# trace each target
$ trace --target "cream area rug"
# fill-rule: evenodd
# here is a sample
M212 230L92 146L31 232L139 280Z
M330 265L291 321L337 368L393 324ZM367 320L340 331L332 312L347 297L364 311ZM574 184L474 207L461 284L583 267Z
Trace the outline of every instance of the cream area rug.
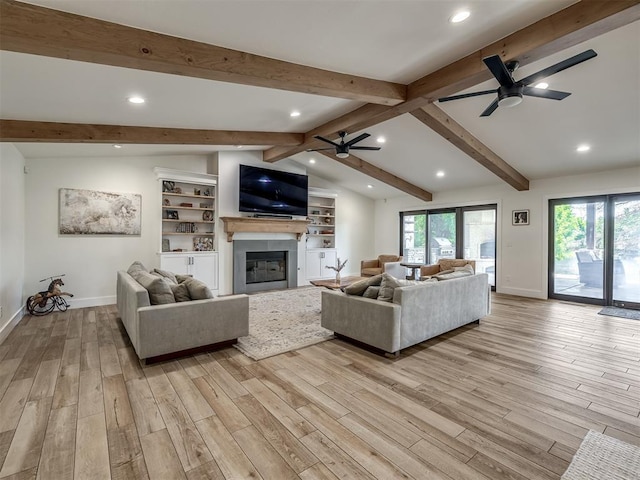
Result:
M289 351L297 349L332 338L334 333L320 326L321 296L322 288L316 287L310 287L254 294L249 296L249 335L238 339L238 343L233 345L252 359L258 360Z
M560 479L565 480L636 480L640 478L640 447L632 445L622 441L591 430L589 430L567 470Z

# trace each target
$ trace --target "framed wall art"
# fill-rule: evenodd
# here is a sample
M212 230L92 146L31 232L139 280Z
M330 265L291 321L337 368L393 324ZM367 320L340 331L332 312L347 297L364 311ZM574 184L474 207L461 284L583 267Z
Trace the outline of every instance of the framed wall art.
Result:
M130 193L117 193L78 189L60 188L59 193L59 235L141 235L141 195Z
M528 209L526 210L512 210L512 225L518 225L516 226L525 225L529 225L530 219L529 217L530 213Z

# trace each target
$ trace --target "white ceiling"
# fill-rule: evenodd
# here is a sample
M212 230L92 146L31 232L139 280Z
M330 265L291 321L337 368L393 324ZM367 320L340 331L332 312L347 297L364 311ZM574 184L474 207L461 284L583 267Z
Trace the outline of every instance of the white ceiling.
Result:
M574 2L570 0L375 1L167 0L40 0L31 3L320 68L403 83L410 82ZM120 68L7 52L0 52L0 116L5 119L236 130L303 132L362 105L353 101ZM487 119L478 116L493 99L490 95L443 104L439 106L530 180L586 171L596 171L637 165L640 158L640 21L520 69L513 76L517 79L592 47L599 57L549 78L550 88L572 92L571 96L560 102L529 97L514 109L499 109ZM431 192L501 183L499 179L408 114L367 129L373 136L362 144L373 145L378 134L388 139L380 152L359 152L358 156ZM201 153L234 148L215 146L130 145L116 151L110 145L15 144L26 157L175 155L189 153ZM294 157L313 173L376 199L397 196L400 192L317 154L303 153ZM446 19L462 6L469 6L473 16L463 24L451 25ZM133 107L124 100L132 94L144 95L148 103ZM594 145L589 153L577 156L574 147L583 141ZM468 91L495 88L497 82L489 81ZM301 118L290 118L290 110L301 110ZM436 170L445 170L445 178L435 178ZM307 163L311 155L318 160L314 166Z

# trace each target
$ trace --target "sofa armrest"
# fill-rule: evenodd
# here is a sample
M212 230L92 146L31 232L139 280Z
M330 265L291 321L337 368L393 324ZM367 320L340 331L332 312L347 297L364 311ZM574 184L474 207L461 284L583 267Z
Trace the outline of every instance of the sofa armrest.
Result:
M420 275L421 277L434 275L440 272L440 266L436 264L432 265L424 265L420 267Z
M355 296L350 296L338 291L324 290L322 294L321 321L322 326L337 333L391 353L397 352L400 348L400 325L401 307L396 304Z
M400 262L388 262L384 264L383 271L396 278L401 279L406 279L408 269L400 264Z
M376 259L372 260L362 260L361 263L361 269L364 268L377 268L380 266L378 261L379 260Z
M249 296L242 294L209 299L150 306L138 309L138 323L139 345L138 356L142 359L234 339L248 335L249 325Z

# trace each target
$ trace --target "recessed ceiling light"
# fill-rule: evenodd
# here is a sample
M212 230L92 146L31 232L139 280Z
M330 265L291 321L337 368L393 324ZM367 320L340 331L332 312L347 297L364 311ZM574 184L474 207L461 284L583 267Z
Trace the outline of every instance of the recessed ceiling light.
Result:
M114 144L113 147L117 149L121 149L122 147L122 145L118 144Z
M244 147L241 145L235 145L235 148L240 149Z
M384 143L386 142L386 138L382 136L381 136L376 139L376 141L379 143Z
M535 85L534 84L534 88L543 89L547 89L549 86L549 84L545 82L541 82Z
M295 110L290 113L290 117L298 117L302 114L298 111L295 111Z
M443 171L438 171L436 174L437 177L443 177L445 176L445 172Z
M128 100L130 103L137 104L141 104L145 103L145 99L139 96L131 96L133 97L129 97Z
M373 185L372 184L368 184L367 187L367 188L372 189L373 187Z
M450 17L449 21L452 23L458 23L462 22L468 18L469 18L470 14L470 12L466 10L464 10L456 13L452 16Z
M586 144L581 144L583 145L579 145L576 149L577 152L586 152L590 150L591 148L590 146Z
M309 158L309 163L311 164L315 164L316 162L316 160L312 158L310 160Z

